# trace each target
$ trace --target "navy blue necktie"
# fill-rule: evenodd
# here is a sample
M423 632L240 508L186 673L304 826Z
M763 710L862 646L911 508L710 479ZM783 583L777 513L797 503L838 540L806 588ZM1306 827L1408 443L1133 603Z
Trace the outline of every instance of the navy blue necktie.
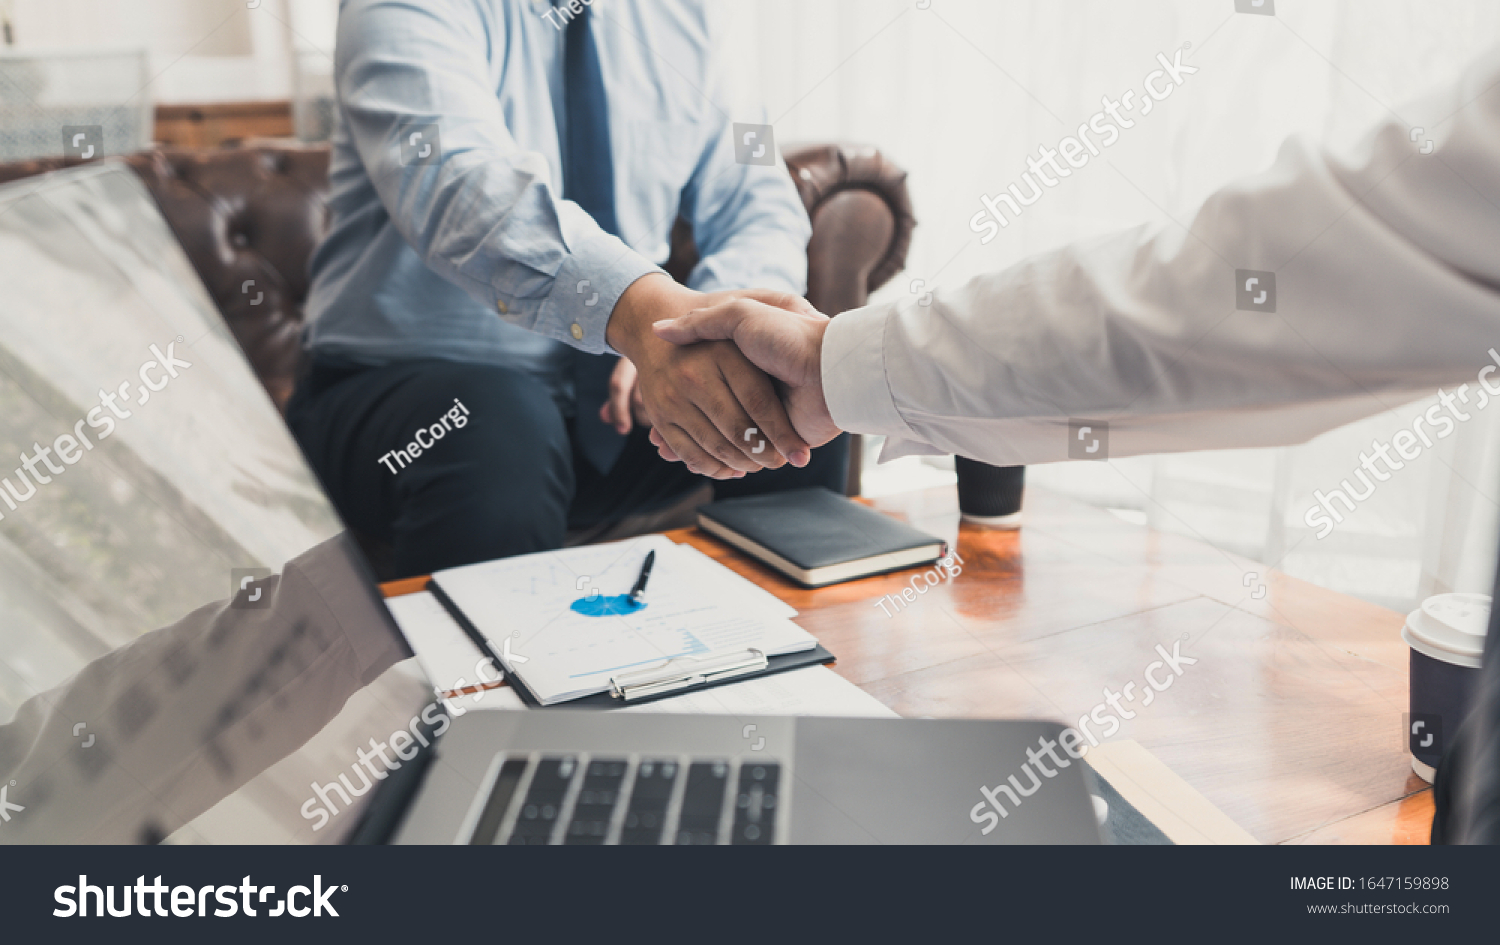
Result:
M586 7L566 25L564 73L565 118L563 195L578 204L604 230L618 237L607 99L598 53L589 25L590 7ZM608 398L610 378L617 359L612 355L592 355L573 348L572 361L576 408L575 434L584 456L602 473L608 473L618 459L626 439L599 419L599 410Z

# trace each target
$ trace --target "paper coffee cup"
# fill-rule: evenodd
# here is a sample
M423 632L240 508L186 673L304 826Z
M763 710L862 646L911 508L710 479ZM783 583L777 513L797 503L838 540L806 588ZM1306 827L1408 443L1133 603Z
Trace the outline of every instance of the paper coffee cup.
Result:
M1025 472L1025 466L998 467L960 456L955 456L959 505L962 520L985 528L1010 529L1020 526Z
M1401 637L1410 646L1409 709L1406 734L1414 771L1426 781L1432 782L1447 739L1452 739L1467 715L1477 683L1491 604L1491 596L1471 593L1454 593L1432 596L1408 615Z

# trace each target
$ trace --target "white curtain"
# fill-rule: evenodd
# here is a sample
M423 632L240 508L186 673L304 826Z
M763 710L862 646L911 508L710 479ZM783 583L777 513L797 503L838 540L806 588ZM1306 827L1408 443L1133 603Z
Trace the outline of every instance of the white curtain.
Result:
M736 4L736 68L747 86L761 91L781 144L834 139L876 145L906 169L919 223L906 269L881 295L913 291L913 280L944 287L1064 242L1146 222L1179 227L1217 186L1267 166L1288 134L1342 143L1425 89L1453 80L1463 65L1500 40L1500 5L1490 0L1270 0L1274 16L1236 13L1234 0L1049 0L874 2L867 0L763 0ZM1425 404L1382 404L1384 412L1298 447L1147 457L1102 463L1068 463L1030 469L1029 481L1085 498L1153 527L1189 534L1323 585L1403 610L1431 592L1491 589L1500 488L1500 407L1489 406L1396 473L1323 539L1303 521L1315 493L1340 489L1375 440L1387 443ZM1054 145L1100 107L1101 95L1116 99L1187 43L1183 61L1200 70L1096 160L1063 182L985 246L967 226L981 199L1018 178L1039 145ZM1476 374L1490 356L1475 351ZM1441 312L1413 312L1413 318L1441 318Z

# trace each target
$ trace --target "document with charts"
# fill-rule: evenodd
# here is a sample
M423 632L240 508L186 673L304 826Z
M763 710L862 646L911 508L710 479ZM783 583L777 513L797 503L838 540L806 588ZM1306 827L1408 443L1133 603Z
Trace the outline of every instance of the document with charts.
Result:
M816 639L790 620L797 612L777 598L692 548L656 535L605 544L585 546L491 561L438 572L432 580L489 641L511 672L546 706L607 691L611 676L651 668L674 658L760 649L769 657L806 651L816 646ZM657 553L642 607L633 606L628 596L650 551Z

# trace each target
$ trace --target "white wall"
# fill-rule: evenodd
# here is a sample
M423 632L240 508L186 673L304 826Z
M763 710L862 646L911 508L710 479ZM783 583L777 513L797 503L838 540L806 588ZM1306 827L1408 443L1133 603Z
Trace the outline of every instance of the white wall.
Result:
M0 7L10 6L18 51L77 50L132 47L148 51L151 77L144 92L155 103L285 99L292 93L294 50L331 52L337 0L8 0L0 0Z

